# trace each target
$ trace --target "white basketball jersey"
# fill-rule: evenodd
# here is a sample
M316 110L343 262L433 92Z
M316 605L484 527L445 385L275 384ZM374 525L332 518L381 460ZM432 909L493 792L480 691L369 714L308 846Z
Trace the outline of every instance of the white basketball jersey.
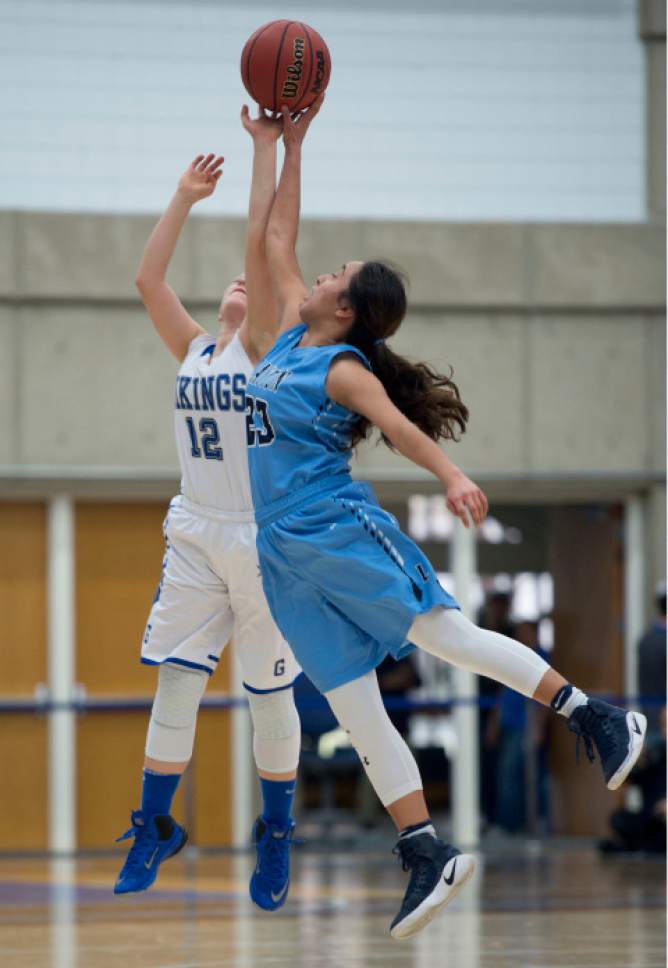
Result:
M182 493L190 500L198 504L226 511L253 511L247 453L247 430L245 388L253 368L237 333L218 357L211 357L216 340L207 334L196 337L191 343L176 378L175 407L175 432L182 477Z

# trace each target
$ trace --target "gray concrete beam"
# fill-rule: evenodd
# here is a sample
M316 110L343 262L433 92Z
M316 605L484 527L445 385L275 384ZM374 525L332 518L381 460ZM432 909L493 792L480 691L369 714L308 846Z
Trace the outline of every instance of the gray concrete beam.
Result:
M529 302L538 307L603 307L613 310L619 307L651 307L663 305L665 300L665 231L658 226L618 225L537 225L528 229L531 238L527 250L529 287Z
M0 215L0 266L0 297L15 296L17 292L19 275L18 266L18 248L17 233L18 213L3 211Z
M157 220L152 217L136 217L31 213L20 213L19 249L20 293L29 298L55 297L77 299L123 300L137 298L134 280L144 246ZM191 278L192 226L186 225L168 277L177 291L187 291Z
M415 307L494 309L569 307L618 309L663 306L665 294L665 241L659 225L548 225L339 222L306 220L302 226L299 249L305 279L309 286L318 273L332 270L349 258L385 256L405 267L411 277L410 302ZM0 219L0 239L17 257L0 265L0 298L124 301L136 299L133 281L146 240L155 223L155 218L6 212ZM183 300L216 304L226 284L243 266L244 220L193 218L186 224L168 278Z

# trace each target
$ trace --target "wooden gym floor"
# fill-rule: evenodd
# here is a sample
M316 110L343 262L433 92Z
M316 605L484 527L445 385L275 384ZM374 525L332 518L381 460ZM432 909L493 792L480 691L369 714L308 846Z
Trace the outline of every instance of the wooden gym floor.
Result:
M519 844L481 857L475 881L421 934L408 942L394 942L387 931L402 896L405 877L389 853L316 853L296 850L289 903L273 916L254 909L245 890L252 863L251 855L182 855L163 866L157 888L141 896L114 898L110 889L123 855L52 861L41 859L0 859L0 965L15 968L211 968L217 966L288 968L431 968L442 965L454 968L665 968L665 871L662 860L634 858L600 858L593 849L529 849Z

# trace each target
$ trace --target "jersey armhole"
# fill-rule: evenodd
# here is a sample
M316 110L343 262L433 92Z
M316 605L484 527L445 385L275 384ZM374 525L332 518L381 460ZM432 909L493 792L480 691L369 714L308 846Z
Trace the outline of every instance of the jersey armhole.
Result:
M215 347L216 340L208 333L201 333L194 337L189 344L186 353L186 357L196 353L198 354L202 354L211 347Z
M326 383L329 373L334 362L344 356L351 356L357 358L369 372L373 372L371 364L363 352L356 347L346 344L340 347L331 357L328 364L325 382Z
M327 382L331 368L334 362L344 356L354 357L359 360L362 364L369 372L373 372L370 363L364 354L358 348L348 345L344 345L335 352L330 359L328 365L323 386L326 402L331 404L332 407L337 408L343 413L348 414L352 414L357 418L361 418L361 415L338 403L331 398L327 391Z

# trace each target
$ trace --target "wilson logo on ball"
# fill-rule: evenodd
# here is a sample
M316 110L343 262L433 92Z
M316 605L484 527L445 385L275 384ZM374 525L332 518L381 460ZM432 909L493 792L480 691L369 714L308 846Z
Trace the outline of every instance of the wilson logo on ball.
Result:
M278 111L285 104L292 114L308 108L327 87L331 69L331 60L327 46L321 36L311 27L301 22L286 20L277 20L262 26L251 36L244 46L241 58L241 74L243 83L250 96L264 108L271 111Z
M295 37L293 47L293 63L288 65L286 73L287 77L283 85L282 96L285 99L293 98L297 96L303 71L304 52L305 42L303 37Z

